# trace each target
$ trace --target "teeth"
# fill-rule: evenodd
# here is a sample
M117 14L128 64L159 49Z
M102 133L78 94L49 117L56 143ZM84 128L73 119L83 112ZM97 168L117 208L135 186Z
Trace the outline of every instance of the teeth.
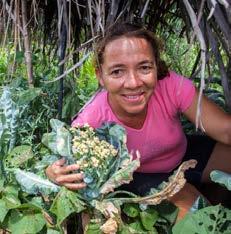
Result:
M135 99L139 97L138 95L134 96L125 96L129 99Z

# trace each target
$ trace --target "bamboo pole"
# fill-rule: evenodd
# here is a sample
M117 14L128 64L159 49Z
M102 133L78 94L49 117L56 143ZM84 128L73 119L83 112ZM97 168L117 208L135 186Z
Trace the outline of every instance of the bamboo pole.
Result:
M29 87L34 87L33 73L32 58L32 54L30 46L29 33L28 28L27 11L27 0L21 0L22 13L22 17L23 35L25 51L24 53L26 65L27 67L27 71L28 81Z

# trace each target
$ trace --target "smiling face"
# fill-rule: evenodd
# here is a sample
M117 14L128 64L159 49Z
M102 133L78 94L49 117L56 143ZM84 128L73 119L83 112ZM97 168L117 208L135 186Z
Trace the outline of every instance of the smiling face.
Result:
M147 109L147 105L156 84L157 78L157 74L156 65L151 46L145 39L134 37L121 37L108 43L105 48L103 55L103 62L100 67L100 70L97 71L97 75L100 83L109 93L109 103L113 111L121 121L130 117L141 117L145 118Z

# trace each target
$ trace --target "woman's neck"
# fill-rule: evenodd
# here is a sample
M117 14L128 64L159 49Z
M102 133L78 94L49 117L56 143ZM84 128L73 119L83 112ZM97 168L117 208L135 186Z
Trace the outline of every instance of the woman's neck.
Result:
M147 110L146 112L138 115L124 116L120 116L116 115L117 117L120 121L121 122L125 125L132 128L137 129L141 129L143 126L146 118Z

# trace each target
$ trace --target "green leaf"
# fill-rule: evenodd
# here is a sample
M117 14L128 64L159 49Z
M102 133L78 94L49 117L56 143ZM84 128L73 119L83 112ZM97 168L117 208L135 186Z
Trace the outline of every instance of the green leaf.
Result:
M140 211L139 209L139 205L138 204L130 203L125 203L123 208L123 212L129 217L130 217L134 218L138 216Z
M24 58L24 52L22 51L17 50L16 53L16 54L15 58L18 63L19 63L23 62Z
M142 223L138 220L134 222L129 224L128 226L137 232L134 232L138 234L138 233L142 234L141 233L143 234L147 233L143 227Z
M71 214L75 212L78 213L84 210L85 208L85 203L80 200L77 196L76 192L75 192L68 190L64 187L62 187L60 191L55 198L50 209L50 211L56 215L57 217L57 222L59 226L70 214Z
M2 200L4 201L7 208L10 209L16 208L21 205L21 203L18 197L19 188L15 185L7 185L2 191Z
M190 209L191 212L194 212L201 209L206 207L210 205L208 201L202 196L198 196L198 197Z
M28 104L41 94L42 91L41 88L32 88L22 91L20 91L18 97L18 102L17 100L18 105L26 105Z
M35 210L28 210L23 211L13 210L12 210L9 218L8 225L9 230L13 233L11 234L27 234L31 233L32 234L37 233L42 230L44 226L46 223L45 218L44 218L42 213L33 211Z
M33 158L33 154L31 146L26 145L22 145L14 148L13 149L6 157L4 161L4 163L5 167L10 168L17 168L25 164L29 159Z
M6 205L4 200L0 200L0 223L2 223L4 221L5 217L7 214L9 210Z
M101 232L100 228L102 224L100 223L95 222L91 220L89 224L88 224L86 228L86 232L83 233L88 234L97 234L95 233L99 234L102 234L102 230Z
M113 137L118 138L118 140L119 140L124 143L128 142L127 141L126 131L125 128L124 128L121 126L117 124L115 124L115 125L109 128L109 135Z
M62 156L71 158L72 156L72 151L71 146L72 136L70 132L64 127L65 125L64 123L56 119L51 119L50 122L50 124L52 128L52 132L50 133L44 134L42 138L42 143L48 147L54 154L60 155Z
M61 158L56 155L45 155L42 159L41 161L37 161L34 167L37 171L40 171L45 170L46 167L50 165L56 161L60 159Z
M17 197L18 197L19 190L20 190L18 186L17 185L9 184L4 188L4 194L12 194Z
M0 148L0 153L3 153L2 149L5 148L4 153L5 154L15 146L16 138L16 134L18 125L17 120L18 122L19 110L15 103L12 99L11 96L11 92L9 88L9 87L4 86L2 95L0 99L0 108L2 112L0 120Z
M15 177L17 181L21 186L23 191L29 194L35 194L35 195L40 193L44 195L48 195L52 193L57 193L59 190L61 188L48 180L41 177L33 173L24 171L19 169L16 169L15 172Z
M63 122L57 119L51 119L50 121L50 125L53 131L56 132L60 129L64 127L65 127L66 124Z
M72 117L78 112L79 106L79 100L78 95L77 95L73 92L71 92L67 94L64 98L63 108L62 113L62 119L67 119Z
M1 193L4 189L4 184L5 180L2 176L0 179L0 195ZM1 176L1 172L0 174ZM1 170L0 169L0 171L1 171Z
M159 216L157 211L153 209L151 211L151 208L148 212L148 210L146 211L140 212L140 216L142 224L146 230L150 231L153 230L153 227L157 220Z
M47 231L47 233L45 234L61 234L62 232L57 230L48 228Z
M168 201L164 201L162 202L155 207L160 216L164 218L170 222L170 224L174 224L178 215L179 209L179 208L172 203Z
M175 225L174 226L172 230L174 234L196 233L203 234L227 234L231 233L231 210L223 207L220 205L216 205L218 206L210 206L197 211L193 213L189 213L180 221Z
M17 195L16 197L15 194L9 193L7 194L5 194L2 198L2 199L5 203L5 204L8 209L12 209L16 208L21 205L21 203Z
M4 158L8 152L9 148L9 144L11 137L11 135L9 127L8 127L6 122L6 118L4 114L0 113L0 162L2 163ZM0 170L2 169L1 167Z
M226 173L218 170L215 170L211 172L210 175L211 180L225 187L230 191L231 191L231 174Z
M31 204L42 210L44 207L44 202L42 197L40 196L34 196L36 197L32 197L31 201L30 199L30 204Z

